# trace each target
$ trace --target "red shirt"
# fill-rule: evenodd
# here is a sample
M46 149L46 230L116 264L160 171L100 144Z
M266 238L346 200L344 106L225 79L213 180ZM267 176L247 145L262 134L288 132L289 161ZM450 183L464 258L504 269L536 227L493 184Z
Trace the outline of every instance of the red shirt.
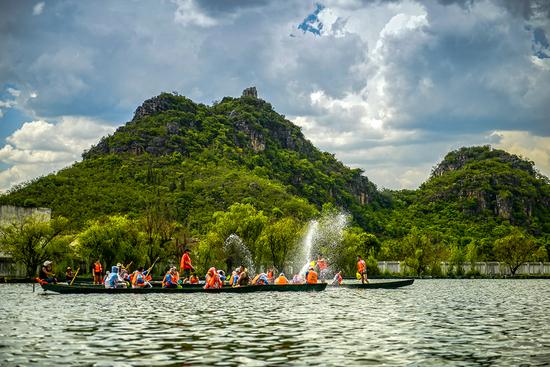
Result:
M181 260L180 267L184 269L192 269L191 259L188 253L184 253Z

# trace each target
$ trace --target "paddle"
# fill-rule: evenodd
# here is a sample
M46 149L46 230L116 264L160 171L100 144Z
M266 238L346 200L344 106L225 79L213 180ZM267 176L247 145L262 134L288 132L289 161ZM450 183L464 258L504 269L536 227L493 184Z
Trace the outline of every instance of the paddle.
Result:
M133 261L132 261L127 265L122 267L125 269L129 271L129 267L133 264Z
M147 271L147 275L145 276L150 276L150 273L152 269L157 262L160 258L161 257L157 257L157 258L151 266ZM152 275L151 278L152 280Z
M76 278L79 272L80 268L81 267L79 267L76 272L71 281L69 285L72 286L74 281L75 281Z

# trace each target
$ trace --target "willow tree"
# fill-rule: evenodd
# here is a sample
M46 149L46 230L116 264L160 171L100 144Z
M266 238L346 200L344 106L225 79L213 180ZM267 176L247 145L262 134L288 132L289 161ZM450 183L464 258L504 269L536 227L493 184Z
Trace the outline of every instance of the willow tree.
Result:
M17 221L0 227L0 250L10 255L15 262L22 263L25 267L26 277L34 277L38 268L50 255L49 249L54 247L57 242L67 240L63 235L68 226L68 220L62 217L58 217L49 221L44 221L33 216L29 216L21 221Z
M495 241L494 246L495 257L501 262L504 262L509 268L512 276L514 276L519 267L529 259L534 254L537 249L537 246L533 238L518 228L514 228L510 234Z

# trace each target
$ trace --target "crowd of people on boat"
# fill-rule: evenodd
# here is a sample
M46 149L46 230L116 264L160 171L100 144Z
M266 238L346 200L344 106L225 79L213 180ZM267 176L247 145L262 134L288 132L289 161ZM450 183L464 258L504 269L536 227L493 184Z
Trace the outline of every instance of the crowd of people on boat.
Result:
M282 272L276 276L276 270L273 266L265 272L260 272L251 278L249 271L243 264L235 269L228 275L222 270L212 267L208 269L203 282L199 278L192 263L189 248L185 250L180 262L180 270L175 266L170 266L160 285L165 288L178 288L188 284L202 285L206 289L213 289L220 288L225 285L235 287L251 285L317 284L319 280L327 282L330 272L328 262L320 255L316 261L312 261L308 266L304 274L300 273L295 274L290 279ZM128 271L132 263L125 265L119 262L103 275L103 267L99 259L92 266L93 285L103 285L107 288L148 288L153 286L151 273L156 261L147 270L140 266L132 272ZM38 282L43 283L56 283L58 280L52 270L52 262L48 260L41 266ZM367 273L367 267L365 262L358 254L357 259L357 277L363 283L368 282ZM75 274L71 267L67 267L65 277L67 283L72 283L79 270ZM331 284L340 285L343 281L343 272L338 270L332 279Z

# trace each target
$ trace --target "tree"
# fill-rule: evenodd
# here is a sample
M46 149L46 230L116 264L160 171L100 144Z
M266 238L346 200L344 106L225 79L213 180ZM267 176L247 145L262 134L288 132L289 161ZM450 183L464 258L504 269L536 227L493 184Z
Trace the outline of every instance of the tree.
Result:
M285 264L290 253L294 250L301 231L301 224L291 217L287 217L279 220L266 226L261 236L260 241L264 245L264 249L267 250L269 259L274 266L281 271L284 271Z
M421 232L417 228L413 228L409 234L403 238L403 252L405 256L405 265L412 269L414 274L421 275L425 273L429 270L433 272L439 268L438 266L442 256L443 248L437 234L430 234Z
M505 263L509 268L513 277L517 270L522 264L528 260L530 256L534 254L537 249L537 246L533 238L515 226L510 234L495 241L494 246L494 250L497 260Z
M81 232L78 238L79 251L82 256L92 259L102 259L108 266L119 262L123 262L127 263L132 261L136 264L144 263L146 257L143 244L144 240L144 235L138 231L135 222L123 216L112 216L100 221L93 221L88 223L88 228Z
M67 240L66 238L62 239L64 231L68 228L68 220L62 217L55 218L49 221L44 221L32 216L30 216L19 222L15 222L4 226L0 228L0 248L8 254L17 262L23 263L25 267L27 277L32 277L36 275L37 268L48 258L49 254L48 250L57 241Z
M257 211L253 205L247 204L235 203L229 207L228 211L224 212L218 212L214 213L214 221L213 230L218 236L221 246L231 234L235 234L240 237L252 255L253 260L256 265L260 262L262 253L258 243L258 240L269 219L264 215L263 211Z

